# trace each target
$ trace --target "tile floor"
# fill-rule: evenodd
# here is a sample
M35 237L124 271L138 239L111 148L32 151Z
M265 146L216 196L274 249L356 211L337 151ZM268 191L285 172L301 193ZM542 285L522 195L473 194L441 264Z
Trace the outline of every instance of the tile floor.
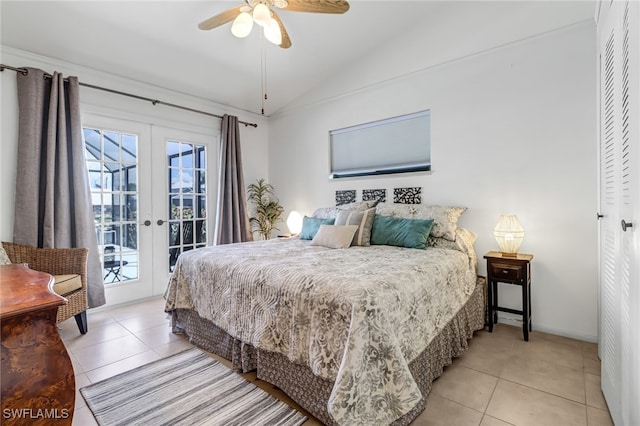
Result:
M514 425L518 426L561 425L603 426L612 424L600 387L600 365L595 344L533 331L529 342L524 342L520 328L498 324L492 333L480 330L470 342L469 350L454 362L435 383L424 412L414 421L412 425L485 426ZM164 302L162 298L155 298L124 306L88 312L89 332L81 337L73 319L60 323L60 332L75 367L76 389L191 347L182 336L172 334L167 316L163 311ZM96 424L81 395L77 392L73 425L87 426ZM253 372L244 377L296 407L284 394L265 382L256 379ZM310 419L305 426L320 424L316 420Z

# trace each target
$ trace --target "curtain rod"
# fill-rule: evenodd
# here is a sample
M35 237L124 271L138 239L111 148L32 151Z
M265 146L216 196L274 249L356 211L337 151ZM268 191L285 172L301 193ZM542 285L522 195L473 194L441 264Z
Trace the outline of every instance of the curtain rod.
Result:
M150 102L154 105L163 105L196 113L222 119L223 116L175 104L162 101L133 94L116 90L90 84L79 82L79 85L93 89L98 90L133 98L136 99ZM10 66L4 64L0 64L0 71L7 69L26 75L28 74L28 68L18 68ZM239 120L237 121L242 124L256 128L258 124ZM52 78L51 74L45 73L45 78Z

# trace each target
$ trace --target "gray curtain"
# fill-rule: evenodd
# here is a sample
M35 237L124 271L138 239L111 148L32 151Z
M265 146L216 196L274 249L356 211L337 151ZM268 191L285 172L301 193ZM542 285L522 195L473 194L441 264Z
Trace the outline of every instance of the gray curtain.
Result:
M26 76L17 72L19 117L18 154L15 205L14 242L44 248L89 248L87 271L89 308L105 304L104 288L86 166L79 105L79 88L77 76L65 79L57 72L48 79L42 70L29 68Z
M243 174L240 141L238 118L234 116L230 116L225 114L222 119L221 134L221 147L220 170L216 228L216 244L224 244L249 241L253 241L249 220Z

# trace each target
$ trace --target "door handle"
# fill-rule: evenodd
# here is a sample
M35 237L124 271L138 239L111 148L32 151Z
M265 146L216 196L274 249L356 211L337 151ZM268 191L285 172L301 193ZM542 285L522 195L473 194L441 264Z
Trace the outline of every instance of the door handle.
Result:
M626 232L628 228L632 228L633 226L634 225L630 222L626 222L624 219L621 221L621 225L624 232Z
M604 215L598 212L597 213L597 218L598 220L604 217Z
M145 220L141 225L149 227L147 226L151 226L151 221L149 220Z
M167 221L160 219L158 219L157 222L156 222L158 226L160 226L164 224L166 221L167 223Z

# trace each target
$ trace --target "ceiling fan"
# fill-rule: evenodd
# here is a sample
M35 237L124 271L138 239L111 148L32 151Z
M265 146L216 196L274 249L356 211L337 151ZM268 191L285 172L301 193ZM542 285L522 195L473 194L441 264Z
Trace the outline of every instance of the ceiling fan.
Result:
M276 12L276 9L295 12L325 13L332 14L342 14L349 10L349 2L342 0L244 0L245 4L233 8L218 14L202 22L197 26L202 30L210 30L232 21L231 33L235 36L241 38L248 36L253 28L254 22L263 28L265 37L271 42L285 49L291 47L291 40L280 18Z

